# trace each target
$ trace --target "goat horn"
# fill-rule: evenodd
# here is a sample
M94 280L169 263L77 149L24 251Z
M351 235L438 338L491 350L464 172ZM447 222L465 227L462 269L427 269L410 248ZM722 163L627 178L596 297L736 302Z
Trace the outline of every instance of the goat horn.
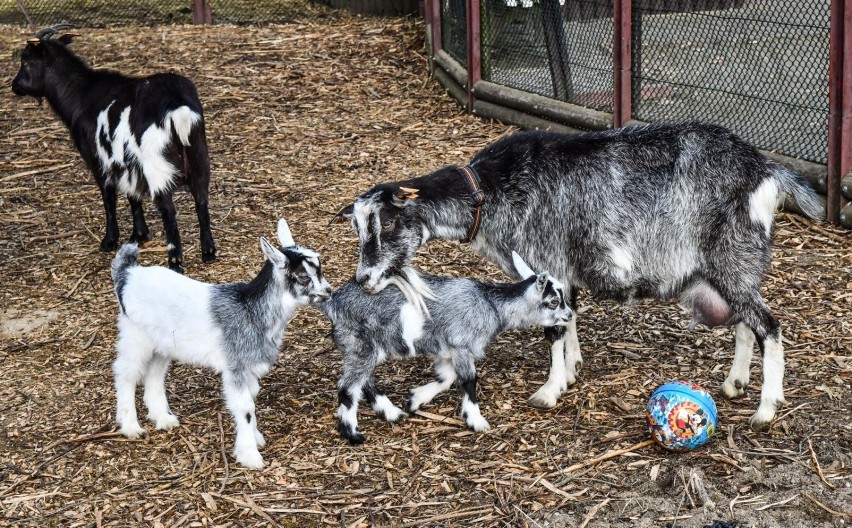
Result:
M35 38L39 40L47 40L57 33L64 30L76 27L75 24L65 23L60 24L47 28L41 29L36 33Z

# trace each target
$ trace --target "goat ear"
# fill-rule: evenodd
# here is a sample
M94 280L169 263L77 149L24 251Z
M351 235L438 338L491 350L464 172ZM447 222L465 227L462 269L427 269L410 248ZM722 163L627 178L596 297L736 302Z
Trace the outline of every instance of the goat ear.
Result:
M417 189L406 187L400 187L394 191L392 201L395 206L399 207L403 207L409 203L409 202L418 198L419 189Z
M281 218L278 222L277 229L277 236L279 241L283 247L288 247L296 245L289 227L285 219Z
M512 254L513 264L517 272L522 279L526 279L536 274L526 263L520 256L517 252L513 251Z
M79 34L75 33L65 33L55 40L66 46L72 43L74 37L79 36Z
M261 250L270 262L275 266L281 268L285 268L289 265L289 261L285 255L269 243L267 239L261 236L260 241Z
M328 224L335 223L342 223L347 220L351 219L354 213L354 203L348 205L336 213L332 219Z

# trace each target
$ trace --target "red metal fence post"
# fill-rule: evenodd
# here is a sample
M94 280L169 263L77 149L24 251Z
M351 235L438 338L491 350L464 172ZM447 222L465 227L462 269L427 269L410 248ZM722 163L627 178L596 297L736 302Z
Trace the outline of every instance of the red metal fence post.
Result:
M830 9L829 62L829 103L826 202L827 221L837 224L840 203L839 196L839 183L842 176L844 157L848 158L848 146L844 149L844 143L848 143L851 138L843 135L844 121L844 71L852 53L847 53L850 42L844 35L844 25L847 14L852 14L846 7L852 0L832 0Z
M839 211L844 200L841 196L841 181L852 169L852 31L852 0L844 0L844 24L842 29L843 39L843 51L841 85L842 110L841 121L840 153L838 168L835 180L827 179L828 188L833 189L832 198L836 207L836 214L830 218L839 221Z
M632 117L632 0L613 0L613 55L614 59L613 66L614 70L613 103L613 127L620 127L633 118Z
M440 4L440 0L427 0L428 4L428 9L431 13L431 24L432 44L432 48L431 52L433 55L442 49L442 32L441 28L442 20L442 16Z
M198 24L212 24L212 16L210 6L207 0L193 0L192 11L193 23Z
M468 105L467 110L472 113L475 100L473 89L474 84L481 79L481 48L480 31L481 27L480 12L480 5L479 0L467 0L466 5L467 17L467 84L466 89L468 96Z

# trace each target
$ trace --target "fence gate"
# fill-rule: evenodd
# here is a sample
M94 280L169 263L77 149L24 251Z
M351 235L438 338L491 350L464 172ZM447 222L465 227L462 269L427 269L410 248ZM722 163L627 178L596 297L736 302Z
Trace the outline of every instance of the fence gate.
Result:
M852 134L852 0L424 0L434 75L469 112L526 127L564 130L595 130L645 122L704 121L726 126L773 158L804 174L825 198L828 218L852 228L852 172ZM844 21L849 20L849 31L844 30Z

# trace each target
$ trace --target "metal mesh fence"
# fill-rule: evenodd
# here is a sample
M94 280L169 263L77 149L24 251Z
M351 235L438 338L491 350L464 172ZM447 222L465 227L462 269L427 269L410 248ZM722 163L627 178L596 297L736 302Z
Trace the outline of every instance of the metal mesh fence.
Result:
M37 28L63 22L72 23L82 27L130 24L187 23L192 22L192 0L0 0L0 23L24 25L28 23L27 15ZM318 7L310 0L209 0L214 23L269 23L290 21L302 14L315 11Z
M505 0L481 0L481 34L482 78L495 83L598 110L611 112L613 105L613 86L612 25L613 5L611 0L570 0L561 6L558 0L544 0L526 7L521 4L510 8Z
M467 40L466 7L465 0L441 0L441 32L442 48L459 63L466 67L468 62L467 57Z
M758 147L821 163L826 163L828 118L829 0L751 0L706 2L702 10L685 12L669 7L683 2L651 0L640 6L634 3L633 36L633 116L644 121L667 121L700 120L727 126Z

